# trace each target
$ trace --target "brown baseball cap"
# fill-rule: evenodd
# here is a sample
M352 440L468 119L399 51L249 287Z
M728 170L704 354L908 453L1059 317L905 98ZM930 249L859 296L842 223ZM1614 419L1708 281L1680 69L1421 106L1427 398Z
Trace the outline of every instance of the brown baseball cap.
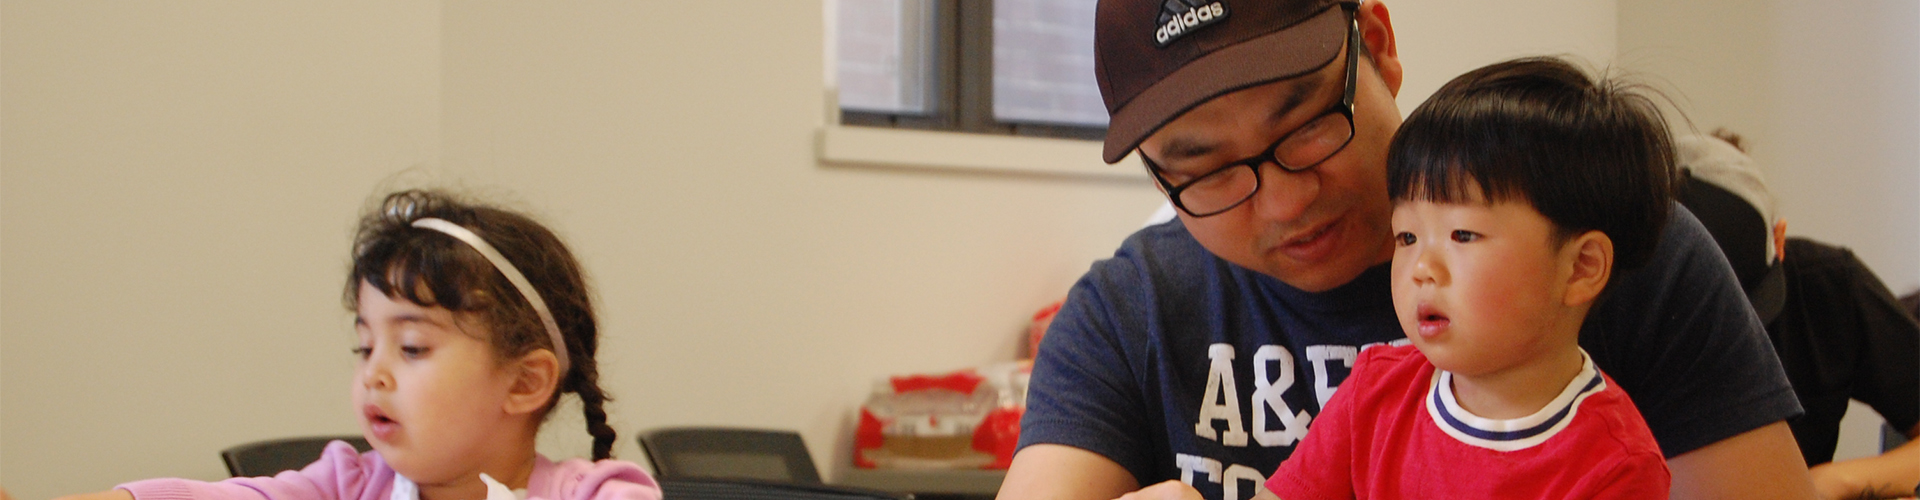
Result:
M1349 19L1346 9L1333 8L1341 4L1356 5L1354 0L1100 0L1096 10L1095 76L1110 116L1102 159L1115 164L1160 127L1207 100L1233 91L1309 73L1332 61L1344 44Z

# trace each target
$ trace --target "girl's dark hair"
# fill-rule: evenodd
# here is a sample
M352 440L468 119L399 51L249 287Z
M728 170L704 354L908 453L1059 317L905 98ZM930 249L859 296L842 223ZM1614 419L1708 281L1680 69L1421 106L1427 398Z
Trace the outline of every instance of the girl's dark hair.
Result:
M1637 87L1606 78L1597 82L1577 67L1554 57L1516 59L1480 68L1449 81L1408 117L1391 143L1388 154L1389 193L1395 201L1423 200L1447 203L1467 203L1476 184L1487 202L1526 201L1555 225L1554 242L1557 246L1588 230L1599 230L1612 240L1615 251L1614 272L1634 269L1649 260L1669 214L1675 163L1668 127L1655 103Z
M367 283L388 297L482 317L493 336L487 340L500 361L513 359L538 349L555 349L548 333L529 302L490 261L466 243L439 231L411 226L420 218L440 218L476 233L518 268L546 303L563 336L571 366L543 411L543 419L565 392L580 395L589 433L593 436L593 459L608 459L617 434L606 422L605 402L612 400L597 384L597 325L587 284L576 260L558 237L542 225L518 213L465 201L439 191L409 190L389 194L378 207L361 218L354 241L353 260L344 295L346 308L357 311L360 283Z

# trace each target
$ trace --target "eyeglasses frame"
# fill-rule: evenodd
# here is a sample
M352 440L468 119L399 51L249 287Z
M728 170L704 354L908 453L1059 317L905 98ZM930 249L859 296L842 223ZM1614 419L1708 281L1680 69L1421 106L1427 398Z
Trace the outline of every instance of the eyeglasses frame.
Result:
M1273 163L1284 171L1296 173L1310 170L1337 154L1350 144L1356 131L1353 121L1359 47L1363 47L1359 34L1356 17L1351 6L1342 6L1347 9L1350 17L1344 94L1342 99L1325 112L1306 122L1310 124L1329 115L1337 113L1344 115L1349 128L1347 139L1324 158L1307 165L1295 167L1279 161L1277 154L1278 147L1296 134L1299 128L1284 134L1266 148L1263 154L1224 165L1177 186L1166 180L1161 174L1162 169L1142 151L1138 153L1149 172L1166 193L1173 205L1190 216L1197 218L1212 216L1229 211L1243 204L1257 194L1261 186L1260 168L1267 163ZM1254 186L1243 198L1217 210L1205 213L1196 213L1188 209L1180 199L1180 194L1190 187L1207 178L1238 167L1251 168L1254 173Z

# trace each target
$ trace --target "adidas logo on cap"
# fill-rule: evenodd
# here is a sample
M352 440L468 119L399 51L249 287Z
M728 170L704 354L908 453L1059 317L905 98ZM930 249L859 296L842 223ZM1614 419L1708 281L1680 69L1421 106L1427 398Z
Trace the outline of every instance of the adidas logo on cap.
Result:
M1165 47L1181 37L1199 28L1221 21L1227 16L1228 12L1224 4L1218 1L1205 4L1198 4L1201 0L1165 0L1159 17L1156 23L1159 27L1154 34L1157 47Z

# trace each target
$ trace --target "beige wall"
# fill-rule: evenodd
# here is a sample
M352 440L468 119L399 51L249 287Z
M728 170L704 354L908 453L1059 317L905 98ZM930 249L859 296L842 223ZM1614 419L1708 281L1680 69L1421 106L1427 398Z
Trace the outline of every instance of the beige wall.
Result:
M1702 132L1726 126L1748 138L1750 152L1765 170L1790 233L1849 247L1898 295L1920 288L1920 142L1920 29L1920 4L1898 0L1823 2L1716 0L1684 2L1657 0L1619 0L1619 49L1622 65L1665 79L1681 108ZM1877 453L1879 417L1856 401L1844 422L1836 459Z
M436 5L371 1L337 3L9 1L0 5L0 270L0 482L23 500L106 486L141 476L219 477L218 449L245 440L292 434L354 432L348 401L350 323L338 304L352 215L377 181L406 166L437 163L441 145L439 9Z
M1920 4L1899 0L1824 2L1717 0L1700 1L1620 0L1619 53L1624 65L1669 80L1691 121L1704 131L1723 126L1744 134L1778 198L1781 216L1789 221L1789 232L1850 247L1898 294L1920 287L1920 116Z
M506 2L260 4L200 0L137 7L119 3L21 1L0 10L4 149L0 302L0 485L25 500L156 476L224 478L216 451L239 442L292 435L357 432L347 397L351 329L338 297L352 218L375 189L421 182L461 185L501 196L546 218L574 245L597 285L604 324L603 381L615 396L612 424L623 436L615 453L639 459L632 438L639 429L676 424L752 425L802 430L823 465L843 462L852 412L876 376L1009 361L1031 312L1059 297L1092 260L1105 255L1154 208L1158 194L1142 180L821 166L814 159L814 137L825 120L820 4L809 2L702 2L699 16L669 2L579 2L561 9ZM584 455L586 437L571 407L542 439L548 454Z
M253 439L357 430L347 403L349 316L339 308L339 282L353 216L375 190L427 181L498 194L546 219L572 243L598 286L606 339L601 356L621 455L638 459L631 437L640 429L679 424L751 425L800 429L829 470L844 464L852 412L875 376L950 369L1011 358L1026 316L1061 294L1092 260L1105 255L1159 203L1156 191L1138 180L819 164L814 140L825 118L820 4L816 2L701 2L701 16L670 2L575 2L563 8L512 2L262 4L200 0L153 5L21 0L0 4L0 355L0 485L25 500L156 476L223 478L216 450ZM1601 63L1613 57L1615 2L1411 1L1392 3L1409 76L1401 100L1404 111L1455 73L1517 54L1570 52ZM585 454L578 418L568 411L543 436L545 453Z
M1027 317L1062 294L1093 260L1105 256L1153 210L1159 195L1144 181L820 165L814 158L815 134L825 122L821 5L808 2L718 2L702 4L706 16L662 18L660 3L578 2L568 9L513 2L445 3L445 165L460 178L509 187L538 205L575 244L600 287L608 340L602 358L611 387L622 400L615 410L615 427L625 433L661 425L747 425L801 430L824 468L846 461L853 411L877 376L918 371L942 371L1012 359ZM618 450L637 453L629 439Z
M1538 55L1563 55L1596 67L1605 65L1614 57L1616 42L1616 0L1562 0L1529 2L1508 0L1385 0L1398 40L1397 44L1406 76L1398 101L1402 114L1409 113L1431 93L1456 76L1478 67L1511 58Z

